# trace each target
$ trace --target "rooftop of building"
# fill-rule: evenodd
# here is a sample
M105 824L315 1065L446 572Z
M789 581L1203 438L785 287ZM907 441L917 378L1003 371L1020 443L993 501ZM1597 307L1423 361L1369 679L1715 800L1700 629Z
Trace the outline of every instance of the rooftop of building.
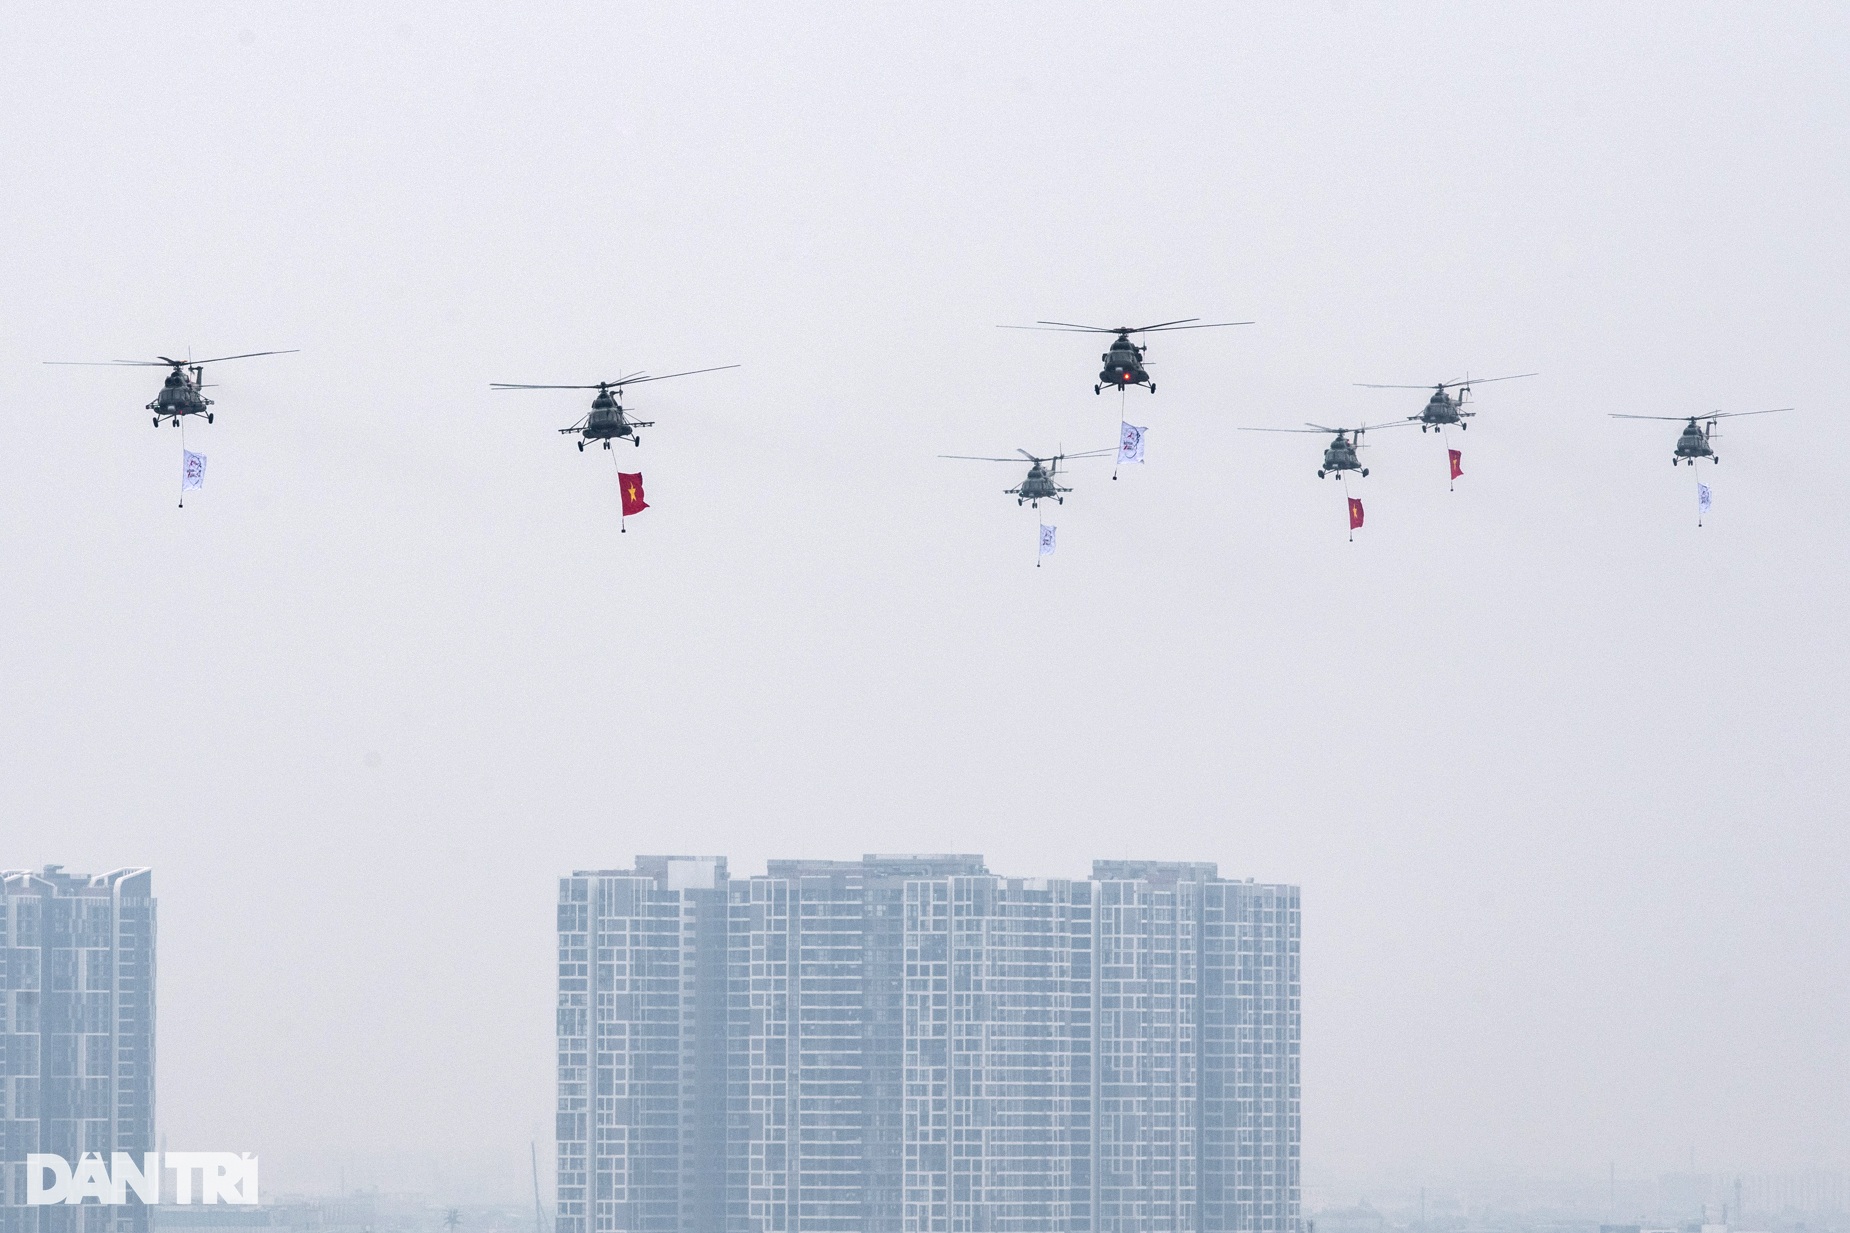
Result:
M1066 881L1042 877L1024 878L992 873L982 854L962 853L912 854L866 854L858 860L811 858L769 859L764 874L749 875L751 879L791 880L824 879L838 882L874 878L920 878L997 877L1012 883ZM725 856L638 855L632 868L574 870L573 878L648 878L664 889L715 889L734 879ZM1240 883L1253 886L1255 879L1222 879L1216 862L1133 859L1093 860L1089 879L1100 882L1140 882L1161 888L1183 883Z
M39 870L0 870L0 888L13 893L43 893L47 890L60 896L109 895L121 884L138 878L142 880L141 893L147 894L152 871L145 867L126 867L95 875L65 873L63 865L47 864Z
M1143 860L1095 860L1092 865L1092 879L1102 881L1146 881L1158 883L1172 883L1182 881L1219 881L1217 864L1213 862L1190 862Z
M879 877L934 877L983 876L989 874L981 854L866 854L859 861L809 859L769 860L765 877L781 879L808 877L874 876Z

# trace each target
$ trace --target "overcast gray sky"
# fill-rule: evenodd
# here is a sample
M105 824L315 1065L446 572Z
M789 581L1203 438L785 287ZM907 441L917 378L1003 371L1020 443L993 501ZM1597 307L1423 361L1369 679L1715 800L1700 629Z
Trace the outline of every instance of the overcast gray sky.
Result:
M10 6L0 18L0 415L11 461L0 494L0 865L155 866L161 904L159 1121L176 1146L261 1150L269 1187L317 1184L340 1152L409 1152L517 1199L530 1137L550 1138L555 876L656 851L725 853L746 873L770 856L981 850L1005 873L1082 876L1095 855L1195 859L1304 888L1306 1170L1577 1172L1850 1164L1850 943L1847 939L1844 390L1850 383L1850 13L1832 5L1352 5L523 6ZM1194 315L1259 324L1159 338L1128 417L1150 427L1145 468L1075 470L1055 557L1034 569L1034 514L1001 495L1017 472L933 455L1109 445L1119 399L1094 396L1095 339L994 329L1043 317L1110 323ZM1235 427L1411 415L1423 398L1350 383L1441 381L1466 373L1541 372L1481 391L1456 493L1432 436L1379 434L1355 543L1313 438L1238 433ZM179 433L147 423L158 371L42 367L39 361L302 348L216 369L217 423L186 430L210 460L205 490L178 511ZM489 394L489 381L570 382L739 362L742 369L636 389L634 409L659 422L639 451L580 454L553 431L583 413L579 394ZM1725 427L1709 525L1697 529L1693 476L1668 464L1676 429L1605 416L1798 407ZM618 536L612 461L641 466L653 506Z

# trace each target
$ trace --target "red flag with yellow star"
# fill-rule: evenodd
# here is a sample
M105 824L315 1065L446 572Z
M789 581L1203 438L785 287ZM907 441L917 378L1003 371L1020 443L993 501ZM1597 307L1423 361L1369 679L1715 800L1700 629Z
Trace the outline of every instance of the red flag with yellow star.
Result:
M1448 449L1451 478L1455 480L1463 475L1461 463L1462 455L1459 449Z
M643 480L641 473L619 473L623 516L636 515L649 507L644 497Z
M1348 498L1350 530L1362 528L1364 521L1363 502L1357 498Z

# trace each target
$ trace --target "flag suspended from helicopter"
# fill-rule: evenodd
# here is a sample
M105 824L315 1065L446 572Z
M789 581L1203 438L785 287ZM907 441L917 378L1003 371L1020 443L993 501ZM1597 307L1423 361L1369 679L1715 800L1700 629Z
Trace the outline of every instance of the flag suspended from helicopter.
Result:
M1697 486L1697 495L1699 518L1699 525L1702 517L1708 514L1712 506L1712 496L1710 488L1706 483L1698 481Z
M182 491L199 490L203 488L203 477L207 460L205 455L183 449L183 468Z
M1056 549L1056 539L1057 527L1044 525L1039 525L1038 556L1042 557L1053 554Z
M1450 477L1454 480L1463 476L1461 462L1462 455L1460 449L1448 449Z
M1120 444L1116 461L1120 464L1128 462L1140 464L1144 462L1144 439L1148 428L1133 425L1127 422L1121 422Z
M1351 531L1362 528L1364 524L1364 511L1361 499L1350 497L1348 501L1349 525Z
M626 517L638 514L649 507L644 497L643 480L641 473L619 473L622 504L622 515Z

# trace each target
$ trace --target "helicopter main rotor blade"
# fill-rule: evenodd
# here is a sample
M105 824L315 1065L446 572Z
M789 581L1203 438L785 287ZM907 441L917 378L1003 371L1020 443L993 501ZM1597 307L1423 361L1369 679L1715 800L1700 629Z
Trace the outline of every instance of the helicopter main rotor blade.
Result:
M1291 428L1269 427L1238 426L1239 431L1260 431L1303 434L1310 433L1329 434L1340 430L1313 427L1309 428Z
M1788 407L1754 411L1725 413L1727 412L1718 412L1696 418L1707 419L1733 418L1735 417L1774 413L1780 411L1789 411L1795 408Z
M1352 383L1359 388L1386 389L1416 389L1421 390L1448 389L1463 386L1472 386L1499 381L1539 375L1538 373L1526 373L1493 378L1468 378L1449 382L1417 384Z
M1066 330L1110 334L1126 334L1146 332L1150 330L1176 328L1209 328L1205 326L1195 326L1188 323L1198 322L1200 318L1188 318L1141 327L1099 327L1085 324L1040 320L1033 326L1001 326L997 328ZM1218 324L1251 324L1247 323L1213 323Z
M184 366L189 367L244 358L250 358L262 356L298 353L300 349L286 349L249 353L206 359L183 361ZM182 363L178 361L167 361L171 363Z
M940 455L936 457L943 459L993 461L1018 465L1019 459L1011 457Z
M1164 323L1138 328L1128 332L1133 333L1142 333L1185 329L1216 328L1254 324L1254 321L1237 321L1190 324L1186 322L1195 322L1199 319L1185 319L1181 322Z
M620 389L625 386L702 373L738 368L739 363L709 368L652 376L641 370L609 381L590 384L538 384L516 383L491 383L490 388L495 390L538 389L587 390Z
M629 384L636 384L704 373L739 368L740 364L727 365L653 376L639 374L609 383L614 388Z
M1636 420L1644 420L1668 422L1683 422L1709 418L1701 415L1652 416L1618 413L1609 413L1609 417Z
M1128 328L1119 332L1132 333L1139 333L1157 329L1180 328L1198 328L1190 325L1190 323L1200 322L1200 318L1186 318L1156 323L1142 327Z
M189 367L234 359L259 356L298 353L298 348L281 351L268 351L200 360L181 360L163 356L152 360L72 361L45 361L44 364L58 366L118 366Z
M1254 324L1254 321L1239 321L1204 323L1198 318L1185 318L1138 327L1101 327L1077 323L1050 321L1039 321L1031 326L1001 325L996 328L1084 332L1119 335L1138 334L1161 330L1209 328Z
M1524 373L1492 378L1467 378L1450 382L1444 383L1444 388L1450 388L1462 386L1472 386L1506 380L1535 376L1540 374L1534 373Z

